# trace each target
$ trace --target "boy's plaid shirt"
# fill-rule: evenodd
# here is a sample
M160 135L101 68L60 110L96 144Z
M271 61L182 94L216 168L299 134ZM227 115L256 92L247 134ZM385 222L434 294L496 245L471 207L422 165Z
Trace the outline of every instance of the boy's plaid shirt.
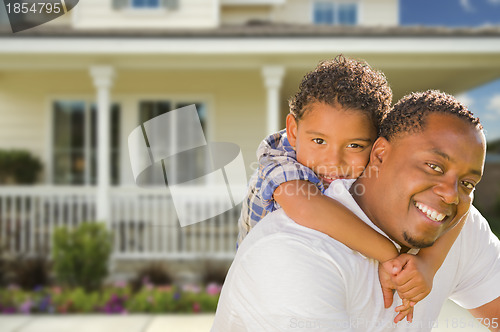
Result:
M325 191L322 183L315 173L309 168L299 163L296 159L295 149L290 144L286 136L286 129L271 135L262 141L257 150L257 158L259 162L259 168L252 176L249 182L247 195L242 204L242 211L238 223L239 227L238 246L248 233L266 214L280 208L279 204L274 201L273 194L277 187L284 182L295 180L307 180L317 185L321 192Z

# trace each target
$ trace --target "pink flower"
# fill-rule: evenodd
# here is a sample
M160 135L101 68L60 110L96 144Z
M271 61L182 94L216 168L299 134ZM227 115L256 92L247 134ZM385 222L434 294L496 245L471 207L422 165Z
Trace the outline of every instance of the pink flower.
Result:
M186 292L199 293L201 290L199 286L197 285L189 284L182 286L182 290Z
M196 303L193 303L193 312L198 313L201 311L201 307L199 303L198 302L194 302Z
M51 291L55 294L61 294L61 288L57 286L53 287L52 286Z
M161 286L158 286L156 289L161 292L168 292L172 290L172 286L170 285L165 285Z
M33 302L29 299L23 303L19 308L19 310L21 313L28 314L31 312L31 308L33 304Z
M216 283L209 283L206 288L206 292L210 295L215 295L219 294L221 290L221 286Z
M119 288L125 288L127 284L126 281L120 280L118 282L117 280L114 284L114 287Z
M18 285L14 284L9 284L8 289L8 290L13 291L19 290L21 288Z

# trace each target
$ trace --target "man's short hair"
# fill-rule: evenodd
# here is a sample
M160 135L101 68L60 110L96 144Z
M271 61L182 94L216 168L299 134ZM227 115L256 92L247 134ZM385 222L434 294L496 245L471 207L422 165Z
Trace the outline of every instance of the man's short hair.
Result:
M468 122L479 130L483 129L479 119L470 112L465 105L449 94L436 90L426 90L428 91L412 93L404 97L396 103L391 111L385 114L379 129L379 136L383 137L390 141L395 137L404 134L421 132L424 128L427 115L434 113L449 114L455 116Z
M343 109L361 111L368 115L377 129L385 112L389 112L392 101L392 91L383 73L373 69L364 61L352 59L339 55L334 59L320 62L314 70L306 74L300 84L298 92L289 101L290 111L298 122L307 110L309 105L314 102L322 102L334 106L340 105Z

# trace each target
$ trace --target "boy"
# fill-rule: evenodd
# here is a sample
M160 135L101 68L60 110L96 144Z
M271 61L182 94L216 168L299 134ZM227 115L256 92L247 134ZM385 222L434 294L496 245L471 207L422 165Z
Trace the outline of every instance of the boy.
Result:
M253 226L268 213L282 207L287 215L300 225L320 231L345 244L352 249L376 259L381 263L380 276L386 307L392 304L392 288L398 291L404 305L397 308L399 313L395 319L395 323L407 316L408 321L412 319L412 305L421 300L431 291L433 278L460 231L460 226L454 229L431 249L422 250L419 256L399 255L393 243L373 230L340 204L322 194L332 181L339 178L356 178L362 175L368 162L371 147L376 138L380 121L390 108L392 93L383 74L372 69L365 63L340 56L333 60L320 63L316 69L305 76L296 95L290 102L290 112L286 120L286 129L270 136L260 145L257 153L260 165L258 172L250 179L248 196L244 203L239 223L240 233L238 239L239 244ZM337 220L351 220L341 223Z

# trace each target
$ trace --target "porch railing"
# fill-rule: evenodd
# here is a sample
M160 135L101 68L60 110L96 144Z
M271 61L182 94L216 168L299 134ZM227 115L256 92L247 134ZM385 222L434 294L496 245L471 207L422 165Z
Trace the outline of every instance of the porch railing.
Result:
M160 259L195 259L199 258L214 259L230 259L234 256L237 231L237 221L240 211L237 207L209 220L181 228L171 196L167 188L149 189L116 187L110 190L110 220L106 222L113 235L113 258L118 259L149 258ZM1 186L0 191L0 244L6 252L31 254L40 253L50 253L52 235L55 228L63 225L72 228L85 221L96 221L96 189L92 187L12 186ZM202 193L194 189L184 193L184 208L191 213L200 213L223 203L223 199L214 193Z

